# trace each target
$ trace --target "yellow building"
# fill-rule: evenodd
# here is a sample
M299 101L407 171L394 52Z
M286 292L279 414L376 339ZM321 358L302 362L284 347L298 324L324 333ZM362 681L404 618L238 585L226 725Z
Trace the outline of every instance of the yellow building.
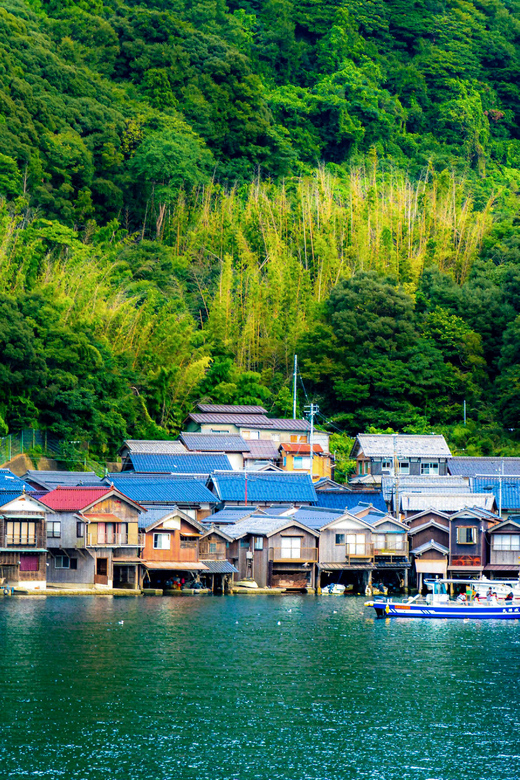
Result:
M281 443L280 450L282 460L281 465L284 470L289 471L310 473L311 469L311 449L309 443ZM332 460L330 454L325 452L320 444L313 444L312 475L313 479L332 478Z

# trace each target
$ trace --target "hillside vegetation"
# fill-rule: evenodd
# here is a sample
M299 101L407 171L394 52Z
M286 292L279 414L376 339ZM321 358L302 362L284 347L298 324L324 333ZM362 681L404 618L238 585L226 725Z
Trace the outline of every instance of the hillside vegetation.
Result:
M68 438L85 438L99 457L109 457L123 437L164 437L176 434L195 401L261 403L278 415L291 410L289 379L294 353L299 353L303 378L300 401L315 398L331 428L351 435L363 429L446 432L454 449L472 454L520 453L520 223L517 215L520 166L520 2L443 0L231 1L5 0L0 15L0 434L35 425ZM461 426L464 399L470 421Z

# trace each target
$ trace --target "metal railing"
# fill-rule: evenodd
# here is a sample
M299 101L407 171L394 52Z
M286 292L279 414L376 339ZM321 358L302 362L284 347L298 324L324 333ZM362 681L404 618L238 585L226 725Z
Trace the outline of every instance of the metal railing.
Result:
M278 547L271 547L269 550L269 560L276 562L316 562L318 559L318 551L316 547L307 548L307 547L294 548Z

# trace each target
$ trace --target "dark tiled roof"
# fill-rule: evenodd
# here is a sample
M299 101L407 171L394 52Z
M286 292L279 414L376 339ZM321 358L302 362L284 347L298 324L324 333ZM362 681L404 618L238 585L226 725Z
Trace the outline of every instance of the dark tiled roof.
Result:
M151 473L156 472L186 474L194 473L199 474L207 473L208 474L215 470L224 469L231 469L231 464L226 455L220 454L203 454L189 453L177 455L143 454L132 453L130 457L134 468L136 472L146 472Z
M315 503L317 496L309 474L279 473L261 473L253 472L247 474L247 500L252 503L259 502L296 503ZM246 487L244 472L216 473L211 476L218 497L223 501L245 501Z
M279 460L280 454L278 450L279 444L270 440L248 440L249 448L249 452L245 454L245 459L264 460Z
M120 451L126 448L132 453L161 454L181 454L187 450L180 441L174 440L126 440L120 449Z
M208 574L227 574L238 573L238 569L237 569L228 561L218 561L200 559L208 569Z
M190 479L153 480L149 479L140 480L136 479L130 479L123 476L112 478L113 485L130 498L142 504L151 503L184 504L217 503L215 496L209 491L201 481Z
M307 420L293 419L267 418L264 414L206 413L193 413L189 415L189 419L199 424L230 424L242 427L246 426L255 429L281 430L296 431L306 431L310 430L310 424Z
M226 434L187 433L181 433L180 436L187 449L191 451L206 452L249 452L250 448L248 443L239 435Z
M249 405L234 405L212 404L197 404L197 408L200 412L207 413L239 414L267 414L267 410L261 406Z
M386 504L381 492L368 492L356 491L343 493L336 491L316 490L317 500L317 505L323 507L334 509L345 509L349 511L361 503L370 503L376 508L384 512L387 511Z
M497 458L475 457L465 457L455 456L448 463L448 467L450 474L458 476L469 477L475 477L478 475L499 475L502 473L507 476L520 476L520 458Z
M252 515L256 510L256 506L243 506L241 507L227 507L205 518L203 522L206 524L214 524L216 525L226 523L234 524L243 518Z
M28 470L24 476L25 479L34 484L50 491L59 486L79 486L84 485L93 486L102 484L102 479L96 475L94 471L84 472L48 471Z

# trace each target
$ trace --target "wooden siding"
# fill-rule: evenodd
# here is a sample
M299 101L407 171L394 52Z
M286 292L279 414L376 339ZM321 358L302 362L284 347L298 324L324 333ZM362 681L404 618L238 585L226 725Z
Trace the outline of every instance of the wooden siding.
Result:
M447 548L449 547L449 532L448 528L444 531L433 526L428 527L410 537L411 543L411 551L418 548L424 544L433 540Z

